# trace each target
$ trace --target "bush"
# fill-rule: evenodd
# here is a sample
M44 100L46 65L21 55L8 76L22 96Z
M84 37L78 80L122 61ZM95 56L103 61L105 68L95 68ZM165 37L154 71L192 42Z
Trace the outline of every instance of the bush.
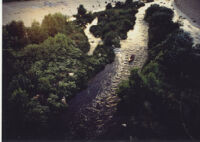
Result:
M90 27L90 31L95 37L99 37L103 34L101 34L101 30L100 26L96 25L94 25Z
M129 80L125 81L119 86L118 93L121 99L120 103L118 105L118 115L122 115L129 126L127 136L135 136L141 139L185 139L189 136L199 138L199 127L200 125L198 121L200 114L199 112L200 108L199 101L200 103L199 92L199 80L200 76L197 72L200 60L198 53L198 46L193 49L193 41L189 34L183 31L179 28L179 24L172 22L173 17L169 9L156 5L152 5L146 12L145 20L149 23L149 58L147 62L140 71L137 69L133 69L129 78ZM162 21L164 21L162 25Z
M104 39L103 40L105 45L107 46L116 47L114 48L120 47L120 39L117 33L113 32L108 32L110 33L106 33Z
M145 16L145 20L149 23L149 31L148 29L149 37L149 41L148 45L150 49L155 46L159 43L161 43L165 38L166 40L167 35L178 29L180 25L179 23L175 23L172 21L173 15L174 15L172 10L168 8L164 7L160 7L159 5L154 4L146 10Z
M85 6L81 5L78 7L78 13L75 15L73 16L76 17L76 24L81 26L85 27L87 23L91 23L93 21L94 17L92 13L91 12L87 13L87 10L83 7Z
M126 6L132 6L133 2L133 0L126 0L125 3Z
M79 5L78 10L78 15L83 16L85 15L87 11L86 10L83 5Z
M146 11L145 15L145 19L148 23L153 24L161 24L162 22L166 23L170 23L171 22L174 15L173 11L171 9L164 7L160 7L159 5L155 4L153 5L151 5Z
M154 0L146 0L147 3L152 2L154 2Z
M42 22L41 27L44 31L44 32L48 33L49 36L53 36L57 34L58 33L64 33L65 31L65 27L67 23L67 17L61 14L61 13L57 13L52 15L50 14L49 14L46 16L44 18Z
M188 63L186 63L190 60L191 56L192 47L193 43L191 38L188 33L186 33L182 31L178 31L178 32L173 33L164 43L159 46L161 46L165 48L164 50L166 50L164 55L163 56L162 64L168 68L168 72L171 69L170 73L171 72L176 73L176 72L180 73L181 72L187 72L188 68L186 67Z
M115 8L122 8L123 6L124 5L120 2L117 2L115 6Z
M107 11L108 9L112 9L112 7L111 3L108 3L106 6Z
M127 33L131 28L132 30L134 23L135 25L135 19L136 21L135 14L139 11L137 11L136 7L129 7L126 9L121 8L125 6L126 5L120 2L121 7L120 8L116 7L113 9L109 9L103 12L96 13L96 14L98 18L98 25L92 26L90 29L90 30L93 34L96 37L100 37L104 39L105 35L106 34L110 32L114 32L119 35L120 38L122 39L126 39L127 37Z
M29 40L31 44L38 44L42 42L46 39L47 39L48 35L48 31L47 33L44 29L42 29L39 23L35 21L34 21L31 26L31 27L27 29L27 33Z
M11 49L18 50L22 48L26 45L28 44L28 39L26 35L26 29L23 22L21 21L15 22L17 21L13 21L7 25L3 27L3 48L6 49L13 48Z

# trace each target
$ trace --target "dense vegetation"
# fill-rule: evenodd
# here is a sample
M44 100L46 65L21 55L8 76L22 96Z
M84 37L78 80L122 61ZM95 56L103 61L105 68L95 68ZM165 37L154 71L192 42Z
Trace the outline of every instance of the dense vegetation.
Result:
M116 38L118 33L123 29L123 36L126 36L127 31L133 26L135 18L134 15L137 11L131 0L127 0L126 4L120 3L123 8L117 8L118 3L114 9L106 10L110 18L106 19L103 12L92 14L87 12L82 5L79 6L75 21L69 21L67 16L65 16L59 13L46 15L41 24L35 21L32 23L31 27L25 27L22 21L14 21L3 27L3 139L41 139L64 138L63 134L66 130L62 116L67 109L69 100L79 91L87 86L87 81L98 72L103 69L105 65L112 62L115 56L113 50L113 42ZM86 24L92 21L96 16L107 25L111 25L116 22L118 27L120 20L125 24L113 30L104 31L101 37L103 41L101 45L100 43L94 52L93 56L88 56L89 45L88 40L83 31ZM110 21L111 16L114 12L116 17L120 16L120 19ZM125 23L130 23L129 27L127 30ZM128 10L125 10L125 5L129 6ZM131 4L134 8L130 7L127 3ZM119 38L117 44L119 45Z
M102 62L102 64L106 64L112 62L114 59L115 55L113 49L116 48L120 48L120 42L121 38L122 40L127 38L127 32L131 29L132 29L135 23L135 15L138 11L137 9L144 5L144 3L138 2L133 2L132 0L128 0L124 3L118 1L113 8L109 2L106 6L106 10L105 11L97 12L93 14L93 18L98 18L98 22L97 25L93 25L90 29L90 31L95 37L99 37L103 40L103 44L98 45L94 53L95 56L100 56L101 58L100 62Z
M66 109L68 104L67 103L70 98L79 91L87 86L87 80L90 78L103 68L109 62L102 61L97 51L97 56L86 56L89 49L89 43L83 31L83 27L76 24L77 21L69 22L67 17L58 13L53 15L49 14L42 21L41 26L37 21L33 22L31 27L25 27L22 21L16 22L14 21L3 27L3 91L4 125L4 137L7 137L16 139L17 136L24 138L28 138L37 135L37 138L49 136L56 136L54 135L48 135L62 130L62 123L60 116ZM60 133L55 135L58 136L63 134Z
M67 17L58 13L53 15L46 15L40 26L39 22L33 22L31 27L25 27L22 21L16 22L14 21L3 27L3 95L5 102L3 102L4 108L6 129L5 134L11 136L30 136L30 133L34 133L38 135L38 137L48 133L49 131L53 131L55 127L61 126L58 115L62 113L66 108L68 99L69 99L82 88L86 87L87 80L94 74L95 67L94 69L93 57L88 57L86 53L89 51L89 44L85 35L82 27L78 26L73 22L67 20Z
M86 26L87 23L91 23L93 21L94 17L94 16L91 12L87 12L83 5L81 5L77 8L78 12L76 15L73 16L76 18L76 24L83 26Z
M110 3L107 4L106 9L105 11L99 12L94 14L97 18L98 16L98 23L97 25L93 25L90 30L94 35L96 37L100 37L103 39L105 39L106 43L108 43L106 39L106 37L110 35L114 36L113 39L113 40L122 39L126 39L127 37L127 33L131 28L132 30L134 23L135 25L135 15L138 11L137 9L142 6L144 6L144 3L138 2L132 2L132 0L127 0L125 3L117 2L114 8ZM109 44L113 44L117 46L118 47L119 45L120 44L111 40Z
M129 80L124 81L119 85L118 93L121 99L118 108L118 113L121 117L124 116L123 122L127 124L127 130L126 137L131 135L141 139L182 139L199 138L199 129L200 125L199 121L200 117L200 76L199 71L200 59L198 45L194 47L193 42L189 34L180 29L180 24L172 22L173 14L174 14L172 10L165 7L161 7L158 5L153 5L146 10L145 20L149 23L149 58L147 62L141 70L137 69L133 69L129 78Z

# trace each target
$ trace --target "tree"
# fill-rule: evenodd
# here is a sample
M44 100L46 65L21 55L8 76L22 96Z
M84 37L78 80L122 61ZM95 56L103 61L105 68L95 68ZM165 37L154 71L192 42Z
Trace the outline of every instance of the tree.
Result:
M18 112L22 112L18 114L21 115L22 115L26 109L28 101L28 95L26 91L21 89L22 88L17 88L17 89L13 91L11 95L10 100L13 105L13 106L17 111Z
M47 32L49 36L53 36L57 34L58 33L65 33L65 29L67 22L67 17L63 15L60 13L54 13L56 14L51 15L53 14L49 14L45 16L42 22L41 27L43 31L44 29L44 32Z
M87 23L91 23L94 18L94 16L91 12L87 13L87 11L84 7L83 5L78 5L80 6L76 9L78 9L78 13L75 15L73 16L77 18L76 19L77 24L82 26L85 27Z
M144 19L150 23L160 24L162 21L163 19L164 21L165 22L169 23L171 22L174 15L173 11L171 9L157 5L158 4L153 4L155 5L152 5L147 9L145 13L145 17Z
M166 50L164 55L163 56L163 60L161 60L161 63L164 64L173 75L178 76L179 76L181 72L186 73L186 72L190 72L191 69L189 61L194 57L191 56L192 52L192 49L193 41L189 35L189 34L184 32L181 30L178 31L171 35L169 37L161 46L165 47ZM178 75L177 74L178 72Z
M131 6L133 4L133 0L126 0L125 3L126 6Z
M123 4L122 3L118 1L115 6L117 8L122 8Z
M118 34L115 32L110 32L106 34L103 40L105 45L119 47L120 45L120 40Z
M112 9L112 4L110 3L109 2L106 6L107 11L108 9Z
M66 110L67 104L63 104L65 103L61 102L61 99L56 95L52 93L51 93L48 98L47 100L48 106L49 104L50 111L56 115L63 111L65 108Z
M87 11L86 10L83 5L79 5L78 10L78 15L83 16L85 15Z
M31 26L31 27L27 29L27 31L28 37L31 43L38 44L40 43L46 39L47 39L48 36L48 32L44 31L44 29L42 29L39 23L39 22L34 21Z
M22 48L26 45L28 44L28 40L26 34L26 29L23 22L21 21L13 21L7 25L3 27L3 48L5 49L9 49L9 48L11 49L18 50Z
M35 128L38 129L37 127L45 126L47 124L48 118L49 108L50 107L41 105L39 101L37 100L39 99L36 99L32 98L27 105L27 106L29 109L25 117L27 122L30 122L28 123L32 125L31 126L37 125L36 126Z

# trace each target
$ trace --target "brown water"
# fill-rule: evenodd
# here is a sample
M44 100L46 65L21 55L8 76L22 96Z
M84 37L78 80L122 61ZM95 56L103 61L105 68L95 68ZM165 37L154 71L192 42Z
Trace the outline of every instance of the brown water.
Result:
M67 124L66 129L70 129L73 136L78 138L82 137L93 138L97 137L103 133L107 130L109 126L113 124L115 119L113 118L116 111L116 107L119 101L119 99L115 92L118 85L123 79L127 79L130 73L130 68L135 67L141 68L145 62L147 58L148 29L148 25L143 21L145 10L153 3L150 3L145 5L145 7L140 8L138 13L136 15L136 23L133 30L128 31L128 39L121 41L121 49L115 49L116 58L114 62L106 66L104 70L98 74L90 81L86 90L84 90L75 96L69 103L69 107L68 112L66 115ZM47 3L43 0L39 1L17 2L3 4L3 25L13 20L23 20L29 27L34 18L35 19L40 22L44 16L49 13L61 12L70 16L76 14L77 8L80 3L84 4L86 8L92 11L97 11L103 9L105 6L105 0L75 0L71 1L63 0L53 1L55 0L49 0L50 3ZM154 2L155 3L166 6L175 10L175 16L174 21L178 20L180 16L184 17L187 19L181 18L183 24L182 28L186 31L190 33L193 38L195 43L200 43L200 29L191 24L191 21L175 7L172 1L162 2L165 0L158 0ZM85 30L85 32L88 37L91 47L91 48L88 54L91 55L95 49L96 45L102 40L96 39L89 31L90 26L95 25L97 21L96 22L97 18L90 24L89 24ZM135 55L135 59L133 63L129 64L127 59L133 54ZM108 0L109 3L112 0Z
M145 7L140 8L138 13L136 15L136 22L133 30L128 31L128 39L121 41L121 49L115 49L116 56L115 61L111 64L107 65L104 70L95 76L89 83L87 89L81 92L74 97L71 101L69 105L69 112L68 116L70 116L70 122L68 127L71 128L70 130L75 137L83 134L83 137L94 138L102 134L113 121L113 116L116 111L116 107L119 101L119 99L115 92L118 85L123 79L127 79L130 73L130 68L137 67L141 68L145 62L147 58L148 26L143 20L144 16L145 10L149 5L148 3ZM133 63L129 64L127 59L133 54L135 55L135 59ZM90 37L91 39L91 35L87 35Z
M118 85L123 79L127 79L130 73L130 69L133 67L137 67L141 68L145 62L147 58L148 29L148 25L144 21L144 15L145 11L152 3L149 3L142 7L136 15L136 23L133 30L128 31L128 39L121 41L121 49L115 49L116 58L114 62L106 66L104 70L95 76L89 83L87 89L81 92L74 97L70 103L69 111L70 121L68 126L74 137L78 138L93 138L97 137L106 132L109 126L116 123L114 118L113 118L117 108L116 107L119 101L119 99L115 92ZM183 24L182 28L186 31L190 33L193 38L195 43L199 43L200 39L200 30L194 26L186 19L181 19ZM86 35L89 37L90 41L96 41L92 43L91 42L92 48L90 51L94 51L94 44L100 41L93 36L92 36L88 29ZM164 2L161 0L156 0L155 3L166 6L173 9L173 1ZM178 9L175 13L174 21L180 20L179 16L184 16ZM135 55L135 59L133 63L129 64L127 59L133 54ZM93 25L89 24L87 28ZM93 24L97 24L95 20ZM120 123L116 125L121 125Z

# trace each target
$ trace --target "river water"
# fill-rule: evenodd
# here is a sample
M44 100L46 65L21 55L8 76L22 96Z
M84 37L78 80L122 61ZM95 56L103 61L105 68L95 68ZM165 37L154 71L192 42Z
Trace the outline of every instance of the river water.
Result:
M146 4L144 7L141 7L136 15L136 22L133 30L129 30L127 39L121 41L121 49L115 49L116 58L114 62L106 66L104 70L97 74L93 79L89 81L87 89L82 91L73 98L69 103L69 107L68 111L66 115L66 126L74 137L79 138L89 138L87 139L95 138L106 132L109 126L115 123L114 115L116 111L119 100L115 92L118 85L123 79L127 79L130 73L130 69L133 67L137 67L141 68L145 62L148 56L147 52L148 34L148 25L143 20L145 11L151 4L155 3L166 6L170 8L174 9L175 15L174 21L181 20L183 24L182 28L186 31L190 33L193 38L195 43L200 43L200 29L192 25L187 16L180 12L176 7L172 1L157 0L155 2ZM60 12L62 9L61 13L65 14L66 11L72 15L76 13L76 9L78 6L78 4L74 5L65 0L61 1L59 0L56 4L58 5L52 5L56 1L50 0L51 6L48 2L45 4L42 0L37 2L33 1L20 3L16 2L8 4L3 4L3 8L4 12L3 17L3 25L13 20L23 20L29 27L32 21L30 18L35 18L40 22L44 15L49 12L49 13ZM79 4L84 2L87 9L94 11L101 9L105 6L105 0L98 0L97 4L94 0L74 0ZM89 24L85 30L85 32L88 37L91 47L91 48L88 54L91 55L95 49L96 45L102 40L94 37L89 31L90 26L97 24L97 18L90 24ZM128 63L128 59L133 53L135 56L135 60L130 64ZM74 7L69 9L69 6ZM112 0L108 0L109 2Z
M68 127L72 133L75 137L82 135L87 138L94 138L100 135L106 130L108 126L112 125L113 116L116 111L116 107L119 101L119 99L116 94L115 91L118 85L123 79L127 79L130 73L130 68L137 67L141 68L145 62L147 58L148 29L148 25L143 21L145 10L151 4L146 4L146 6L141 7L136 15L136 22L133 30L128 31L128 39L121 41L121 48L115 49L116 56L115 61L111 64L107 65L104 70L95 76L89 83L87 89L81 92L74 97L69 104L69 108L68 109L70 118ZM135 56L135 60L130 64L128 63L128 59L133 53ZM90 34L87 36L91 38Z
M144 17L145 11L150 5L154 3L168 7L174 10L175 14L174 21L180 20L183 24L182 28L186 31L190 33L193 38L195 43L199 43L200 39L200 29L195 27L187 20L185 15L179 11L175 6L172 1L163 2L162 0L158 0L152 3L145 4L145 6L139 9L138 13L136 15L136 22L133 30L130 30L128 33L127 39L121 41L121 48L115 49L116 56L115 61L111 64L107 65L104 70L95 76L89 83L87 89L81 92L74 97L70 102L68 111L68 115L70 119L67 126L70 130L71 134L76 138L86 138L88 139L95 138L101 135L106 132L109 126L115 125L117 119L113 118L116 111L117 107L116 107L120 99L117 96L115 92L119 84L123 79L127 79L130 73L130 69L133 67L141 68L145 62L148 55L147 51L148 35L148 25L143 21ZM92 24L89 24L85 31L86 34L89 38L90 43L92 48L89 53L91 55L94 50L100 39L96 39L89 31L90 26L97 23L97 19L95 19ZM133 63L129 64L127 59L133 54L135 55L135 59ZM180 19L180 16L186 18ZM120 123L116 125L121 125Z
M87 37L88 37L88 41L90 44L90 49L88 53L88 55L93 55L94 50L96 49L97 45L101 43L102 39L101 41L101 38L95 38L93 34L90 33L90 27L94 25L97 25L98 19L99 18L95 18L92 22L88 24L84 31Z

